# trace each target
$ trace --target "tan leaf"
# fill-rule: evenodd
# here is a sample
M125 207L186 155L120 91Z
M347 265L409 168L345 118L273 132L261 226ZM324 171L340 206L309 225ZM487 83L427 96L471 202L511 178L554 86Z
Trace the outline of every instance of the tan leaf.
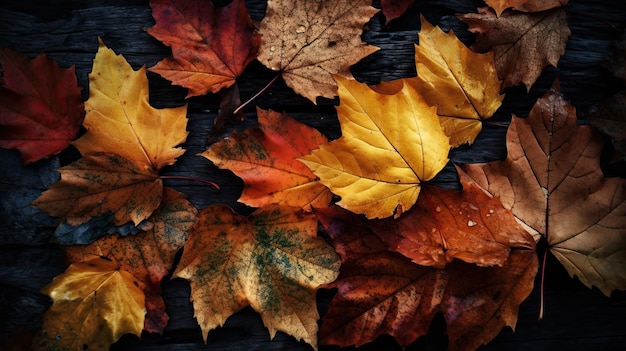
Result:
M561 7L565 6L568 2L568 0L485 0L485 2L497 12L498 16L500 16L504 10L509 9L525 12L536 12L548 10L557 7Z

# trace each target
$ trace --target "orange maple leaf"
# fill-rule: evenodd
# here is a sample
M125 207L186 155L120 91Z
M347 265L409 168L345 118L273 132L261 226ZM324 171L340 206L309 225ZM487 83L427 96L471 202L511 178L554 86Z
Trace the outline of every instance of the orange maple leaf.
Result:
M333 281L338 274L339 260L332 248L317 236L317 221L313 215L303 214L298 208L271 206L259 209L249 217L237 215L228 207L221 205L211 205L200 212L198 221L193 228L174 276L190 280L195 315L206 339L208 331L222 325L230 315L249 305L259 313L272 339L278 331L282 331L306 342L317 348L317 321L319 317L315 301L315 291L319 285Z
M587 287L596 286L607 296L615 289L626 290L626 178L604 178L599 162L603 144L602 136L588 126L577 126L576 110L563 98L557 81L543 97L537 101L527 118L514 117L507 133L508 159L487 164L474 164L462 166L464 170L482 187L500 199L505 208L510 209L527 230L537 237L542 236L552 252L572 276L577 276Z
M370 0L316 0L269 0L265 18L261 21L259 32L262 36L258 58L260 62L270 69L281 72L284 82L297 93L316 103L316 96L332 98L336 95L337 87L332 75L337 74L352 78L349 68L364 57L378 50L378 48L364 44L360 37L364 25L378 10L372 7Z
M231 170L244 181L244 188L239 201L254 207L261 207L272 203L303 208L308 211L313 207L327 207L332 195L327 188L316 180L316 176L296 158L309 154L312 150L329 141L320 132L313 128L300 123L283 113L257 109L259 126L249 129L242 133L234 132L228 137L213 145L201 155L212 161L216 166Z
M244 0L236 0L224 7L216 7L212 1L196 0L151 0L150 4L156 25L148 29L148 33L172 48L172 57L164 59L149 69L178 85L183 86L189 89L187 97L202 95L208 92L216 93L223 88L233 85L248 64L256 58L260 37L255 32L253 23L248 14Z

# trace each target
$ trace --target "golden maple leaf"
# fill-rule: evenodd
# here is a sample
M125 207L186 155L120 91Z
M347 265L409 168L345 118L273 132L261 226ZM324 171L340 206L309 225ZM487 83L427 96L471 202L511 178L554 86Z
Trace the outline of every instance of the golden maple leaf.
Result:
M415 90L402 80L382 84L373 90L365 84L344 78L336 77L339 88L340 104L337 109L343 136L315 150L309 155L300 158L332 192L342 197L338 205L357 213L364 213L369 218L389 217L398 207L398 213L408 210L417 200L422 182L432 179L448 162L449 142L440 125L434 108L428 105Z
M437 106L437 112L446 135L450 136L450 144L454 147L467 143L472 143L482 128L482 120L491 117L500 106L504 96L500 94L500 81L497 74L493 53L479 54L472 51L468 48L456 37L452 31L446 34L441 29L433 27L427 20L421 17L422 28L419 33L419 45L415 45L415 57L417 77L407 80L420 93L428 104Z
M107 259L97 258L89 261L71 264L66 271L54 279L52 283L41 290L53 299L53 304L44 316L43 333L32 345L38 350L103 350L107 349L124 334L130 333L140 336L144 325L145 305L143 292L136 284L135 278L129 273L118 269L117 264Z
M296 92L315 103L317 96L332 98L336 95L337 87L332 77L335 73L352 78L349 68L364 57L379 49L362 42L361 35L364 25L378 10L372 7L370 0L316 0L269 0L265 17L260 25L259 32L262 36L259 49L258 60L270 69L281 72L285 83Z
M156 109L150 106L148 100L148 82L145 72L145 66L135 72L121 55L117 55L100 40L92 71L89 76L90 84L90 97L85 103L86 114L84 124L87 131L84 135L73 143L83 155L96 152L115 153L143 167L155 170L174 163L176 158L184 153L184 149L175 147L185 141L188 133L186 129L186 105L175 108Z

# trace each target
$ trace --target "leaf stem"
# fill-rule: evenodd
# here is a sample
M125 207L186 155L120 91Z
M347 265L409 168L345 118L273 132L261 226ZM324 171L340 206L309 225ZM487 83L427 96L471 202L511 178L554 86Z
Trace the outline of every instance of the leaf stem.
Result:
M258 92L253 96L247 100L233 111L234 116L235 115L241 111L241 110L269 88L277 79L280 75L280 73L279 73L271 80Z
M207 180L195 177L180 176L172 175L163 175L159 177L162 179L175 179L186 180L197 181L203 183L208 184L212 186L217 190L221 190L218 184L212 181Z
M544 311L544 291L545 273L546 261L548 252L547 248L544 252L542 266L541 274L540 289L540 309L539 314L538 321L541 321L543 319Z

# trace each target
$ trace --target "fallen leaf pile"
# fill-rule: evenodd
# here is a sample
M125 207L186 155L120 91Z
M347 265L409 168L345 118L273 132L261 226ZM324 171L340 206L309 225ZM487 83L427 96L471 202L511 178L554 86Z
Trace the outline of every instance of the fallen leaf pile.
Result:
M484 124L503 104L505 88L522 84L529 90L547 65L557 66L569 36L563 2L490 1L476 13L458 15L477 36L471 48L421 17L415 48L416 76L369 85L354 80L349 67L379 49L360 39L367 22L379 11L364 0L269 0L264 19L254 22L242 0L220 7L210 1L150 0L155 25L146 32L171 49L171 55L147 69L188 90L187 97L221 93L222 100L214 128L216 139L226 122L241 118L237 80L254 59L275 72L293 91L316 103L317 97L340 99L336 111L342 135L334 140L283 112L256 108L258 125L211 142L199 156L243 179L244 188L238 201L256 209L245 216L220 203L198 210L180 192L164 187L160 171L182 156L187 135L187 106L160 109L150 106L145 65L137 71L100 40L89 78L89 97L83 104L73 68L63 69L43 55L31 60L7 49L0 49L0 147L19 149L25 165L60 152L72 143L82 156L57 170L62 178L42 193L32 205L59 219L55 239L62 246L68 268L41 291L53 299L33 344L33 349L106 350L124 334L162 333L169 321L160 285L167 274L189 281L194 312L206 343L208 333L248 305L257 311L272 338L280 331L311 345L362 346L388 333L404 348L427 333L436 313L444 315L450 350L473 350L491 341L504 327L515 328L519 305L530 295L538 269L537 242L542 240L572 276L609 296L613 290L626 290L626 179L604 177L599 164L604 137L589 126L578 126L575 109L562 94L557 81L535 105L527 118L512 117L507 134L507 159L486 164L455 165L461 183L458 190L442 189L430 182L448 165L451 148L472 147ZM402 15L415 1L380 1L387 24ZM320 324L315 294L320 288L337 290ZM608 106L624 109L619 96ZM596 118L594 124L613 123Z

